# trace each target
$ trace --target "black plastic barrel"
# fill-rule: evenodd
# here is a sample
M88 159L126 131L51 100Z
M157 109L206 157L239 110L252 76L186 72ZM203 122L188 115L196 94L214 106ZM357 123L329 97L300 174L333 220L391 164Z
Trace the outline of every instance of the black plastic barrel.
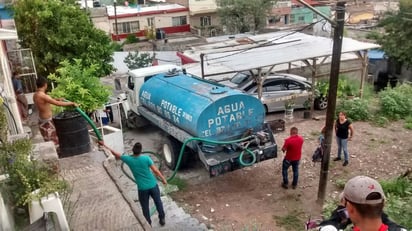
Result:
M90 143L90 139L87 125L87 121L76 111L71 111L69 112L64 112L60 113L53 118L53 121L55 125L57 134L59 141L59 150L58 154L60 158L67 157L71 156L85 153L90 151L91 147Z

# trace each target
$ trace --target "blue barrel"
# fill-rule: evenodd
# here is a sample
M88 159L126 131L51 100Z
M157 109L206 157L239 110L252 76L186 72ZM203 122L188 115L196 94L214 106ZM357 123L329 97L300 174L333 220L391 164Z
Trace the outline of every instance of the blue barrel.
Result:
M140 90L139 97L140 104L193 136L215 140L227 140L239 138L249 130L256 131L261 130L264 122L265 112L263 105L258 99L252 96L245 94L238 90L233 89L201 79L192 77L182 74L171 76L161 74L153 77L146 81L142 86Z

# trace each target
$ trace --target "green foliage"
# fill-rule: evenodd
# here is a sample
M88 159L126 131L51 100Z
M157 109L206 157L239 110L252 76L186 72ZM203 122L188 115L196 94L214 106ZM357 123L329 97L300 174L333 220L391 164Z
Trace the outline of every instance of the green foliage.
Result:
M156 29L153 27L146 27L145 30L145 35L146 39L151 40L155 40L156 38Z
M389 119L383 116L375 116L377 117L373 117L372 122L376 125L380 127L386 127L389 123L390 122Z
M309 97L308 99L304 101L303 106L305 110L310 110L311 109L312 101Z
M407 177L401 177L393 179L380 181L386 196L385 206L384 208L385 212L389 215L390 219L401 225L405 227L412 227L412 220L410 219L412 216L412 180ZM331 212L337 207L338 201L334 200L327 200L325 204L323 209L323 213L324 217L330 217ZM343 186L339 185L338 186L343 190Z
M179 190L183 190L187 187L187 183L184 179L177 177L175 177L171 179L168 183L168 184L175 185L177 186Z
M374 30L370 31L370 32L366 34L366 38L372 40L379 40L381 37L381 33L380 35L379 31L375 30Z
M357 98L353 99L343 99L338 101L336 108L336 112L340 112L342 111L346 113L348 118L349 118L354 121L365 121L369 119L368 101L363 99Z
M316 82L314 91L315 97L326 96L328 95L329 87L329 80L323 79L321 80ZM347 83L347 80L344 78L340 77L338 84L337 91L337 97L339 98L343 96L344 94Z
M84 67L81 60L76 59L73 64L67 61L63 61L60 68L58 69L56 74L50 74L48 78L58 84L57 87L53 89L50 95L56 98L64 98L70 101L75 102L86 112L91 112L99 108L103 107L104 104L108 102L111 92L109 87L102 84L99 79L97 73L97 65L92 65L88 67Z
M392 57L401 62L408 65L412 65L412 40L409 38L412 38L412 14L411 16L412 8L412 2L409 0L399 0L399 11L395 12L389 12L381 23L384 28L386 33L378 39L378 43L383 46L381 47L389 57Z
M385 205L385 211L388 213L389 217L398 223L406 227L412 227L412 220L410 219L412 216L412 180L406 177L402 177L391 180L380 182L385 192L387 199Z
M379 93L380 105L381 111L380 109L380 114L390 119L396 120L405 118L412 114L412 86L406 84L402 84L394 88L387 88Z
M329 87L329 81L327 80L321 80L316 82L314 92L316 98L319 97L323 96L327 96L328 95Z
M5 107L3 105L3 100L0 96L1 101L0 106L0 143L4 143L7 139L8 127L7 122L7 118L5 112Z
M257 31L262 28L266 25L266 17L268 13L272 8L276 1L272 0L257 0L253 1L247 0L217 0L218 7L218 15L219 15L221 24L227 28L227 33L243 33L251 31Z
M131 44L139 42L139 38L134 34L129 34L126 38L125 42L123 43L126 44Z
M405 123L404 128L412 130L412 116L408 116L405 120Z
M51 193L65 189L67 185L65 181L58 179L57 175L54 170L43 163L36 160L29 160L29 154L32 148L30 140L26 139L22 139L12 142L14 143L2 143L0 149L0 162L1 170L9 175L9 178L3 186L11 193L13 203L18 206L22 206L26 205L33 200L38 199ZM31 193L38 189L39 193Z
M117 43L115 41L112 45L113 50L116 51L123 51L123 44Z
M19 37L21 46L27 48L31 48L36 64L38 74L42 76L46 76L50 73L54 73L63 60L81 59L84 66L96 65L96 71L97 77L105 76L109 74L113 71L112 61L113 47L109 37L101 30L95 28L85 11L80 9L73 1L50 0L46 1L42 0L21 0L15 2L13 7L14 13L14 19Z
M295 106L296 96L297 95L292 95L289 99L285 100L285 109L291 109Z
M130 69L134 69L146 67L151 66L155 56L148 53L139 54L139 52L137 51L135 52L129 52L124 61L124 62L127 66Z
M285 230L291 230L289 231L295 230L293 231L298 231L302 230L302 224L304 224L304 220L301 218L303 214L304 213L296 210L293 210L293 211L289 213L285 216L282 217L278 216L273 217L276 219L276 223L285 228Z
M323 205L322 211L322 215L327 218L331 216L332 212L335 210L339 203L339 201L335 199L327 199Z

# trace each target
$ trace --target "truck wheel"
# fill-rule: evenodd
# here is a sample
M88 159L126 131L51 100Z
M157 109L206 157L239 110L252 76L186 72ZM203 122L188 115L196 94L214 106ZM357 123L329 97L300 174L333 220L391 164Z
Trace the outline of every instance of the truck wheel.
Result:
M176 168L177 163L181 147L182 147L182 145L179 141L174 138L170 136L169 135L166 139L165 143L163 145L163 156L167 166L170 169L175 170ZM183 158L182 161L180 162L183 162Z

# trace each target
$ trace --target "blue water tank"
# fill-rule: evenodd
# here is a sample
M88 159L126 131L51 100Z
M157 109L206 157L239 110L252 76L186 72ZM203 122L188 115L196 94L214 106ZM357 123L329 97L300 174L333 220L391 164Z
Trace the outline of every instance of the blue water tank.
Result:
M261 101L252 96L242 93L241 91L222 86L202 79L192 77L182 74L173 75L171 76L161 74L153 77L148 80L142 85L139 95L140 104L193 136L205 138L213 140L227 140L239 138L243 135L250 129L256 131L262 129L265 116L265 111Z

